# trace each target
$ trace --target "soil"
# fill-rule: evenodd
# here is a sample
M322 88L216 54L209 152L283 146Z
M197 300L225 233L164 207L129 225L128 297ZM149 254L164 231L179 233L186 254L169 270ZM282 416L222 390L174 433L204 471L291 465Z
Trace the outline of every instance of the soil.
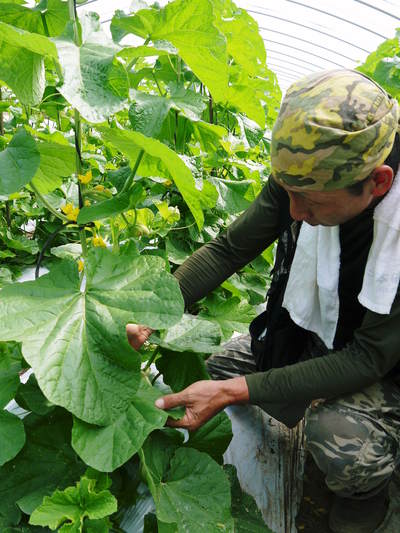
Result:
M325 484L323 475L314 462L310 454L307 454L304 473L303 484L303 496L298 515L296 519L296 526L299 533L331 533L328 523L328 515L333 495L327 488Z

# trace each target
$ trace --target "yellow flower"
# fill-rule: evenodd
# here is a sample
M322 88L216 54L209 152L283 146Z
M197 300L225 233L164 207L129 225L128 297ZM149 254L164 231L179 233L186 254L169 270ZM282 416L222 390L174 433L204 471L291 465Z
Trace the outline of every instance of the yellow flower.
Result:
M84 262L81 260L79 260L78 263L78 271L81 272L83 271L84 267Z
M106 247L106 244L101 236L95 236L97 237L93 237L93 241L92 241L94 246L99 247Z
M66 203L61 209L65 215L66 215L68 220L72 221L76 221L79 213L79 208L74 208L72 203Z
M78 174L78 180L83 184L88 184L92 179L92 171L90 170L88 170L85 175Z
M91 205L91 204L90 200L86 199L84 202L84 206L85 206L87 207Z
M68 214L73 210L73 204L69 203L67 203L61 208L63 212L63 213Z
M98 191L99 192L104 192L105 188L103 185L99 184L100 185L96 185L94 188L94 190Z

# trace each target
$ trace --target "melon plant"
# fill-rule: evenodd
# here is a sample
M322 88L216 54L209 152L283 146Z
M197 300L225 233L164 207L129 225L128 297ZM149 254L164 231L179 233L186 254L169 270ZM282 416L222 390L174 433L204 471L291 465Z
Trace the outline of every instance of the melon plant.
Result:
M130 13L115 12L108 37L95 13L79 11L74 0L43 0L30 7L18 0L1 1L0 18L0 399L4 409L12 399L24 414L3 409L0 421L0 526L2 531L121 531L125 510L138 504L141 491L148 490L154 501L154 513L144 519L147 531L267 531L253 501L241 493L233 469L222 469L222 456L232 437L229 420L223 412L185 440L183 433L164 428L168 416L179 418L182 412L165 412L154 407L154 400L169 390L178 391L197 379L207 379L204 360L236 331L244 333L264 295L273 251L269 250L184 314L183 298L173 272L192 252L221 232L257 196L268 173L268 134L279 107L280 93L274 73L267 68L264 44L253 19L229 0L174 0L163 7L138 3ZM133 321L160 331L137 353L127 343L124 326ZM36 271L36 279L17 281L29 266Z

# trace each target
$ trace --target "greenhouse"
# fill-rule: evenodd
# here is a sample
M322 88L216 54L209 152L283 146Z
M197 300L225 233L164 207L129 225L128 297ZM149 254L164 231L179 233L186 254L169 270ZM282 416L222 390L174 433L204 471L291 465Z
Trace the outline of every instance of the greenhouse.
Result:
M0 533L59 532L68 533L398 533L400 529L400 147L400 3L395 0L276 0L272 2L233 0L0 0L0 455Z

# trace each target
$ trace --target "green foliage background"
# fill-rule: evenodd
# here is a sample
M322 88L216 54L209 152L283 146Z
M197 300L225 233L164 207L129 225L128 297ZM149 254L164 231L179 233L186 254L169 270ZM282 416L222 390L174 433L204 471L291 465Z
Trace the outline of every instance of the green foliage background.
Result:
M116 12L111 23L112 40L104 33L96 13L85 13L78 21L73 0L41 0L32 8L19 1L0 1L0 350L0 393L3 409L13 398L27 413L23 419L4 409L0 418L0 530L5 531L118 531L125 509L136 505L139 484L146 483L155 503L155 514L145 518L146 531L239 531L251 523L254 530L267 531L252 499L241 492L233 470L222 470L222 456L232 437L230 421L223 412L184 441L181 433L163 428L168 416L181 417L181 411L168 413L155 408L154 400L169 390L178 391L199 379L209 379L203 361L236 331L244 333L255 313L254 306L263 302L273 253L269 250L184 314L183 298L172 272L192 253L222 230L255 199L268 175L269 133L279 108L281 94L274 73L267 68L265 48L255 20L228 0L174 0L163 8L141 4L131 13ZM125 325L132 321L160 330L140 352L134 352L126 340ZM28 266L50 270L35 281L15 282ZM18 377L29 369L32 373L24 384ZM136 46L123 44L134 35Z
M184 314L183 300L173 273L195 250L212 239L255 199L269 173L269 134L279 108L281 95L275 74L266 67L266 51L255 20L228 0L173 0L163 8L141 4L131 13L116 11L111 24L112 40L103 32L97 14L87 13L78 20L73 0L42 0L29 9L21 0L0 0L0 402L0 529L5 532L51 530L89 532L119 531L124 512L139 501L138 487L145 482L154 500L155 512L144 519L145 531L268 531L253 500L240 489L233 467L222 468L222 456L232 437L230 421L223 412L185 440L180 432L163 428L168 416L179 418L180 412L167 413L153 407L156 398L168 391L179 391L196 380L208 378L203 360L235 332L246 332L257 305L263 302L273 255L272 247ZM372 53L360 68L398 98L400 43L398 34ZM142 323L159 330L140 352L134 352L126 341L125 323ZM50 271L34 281L15 282L29 266ZM13 398L26 411L23 419L4 409ZM19 376L29 370L33 373L21 383ZM123 44L134 35L136 46Z

